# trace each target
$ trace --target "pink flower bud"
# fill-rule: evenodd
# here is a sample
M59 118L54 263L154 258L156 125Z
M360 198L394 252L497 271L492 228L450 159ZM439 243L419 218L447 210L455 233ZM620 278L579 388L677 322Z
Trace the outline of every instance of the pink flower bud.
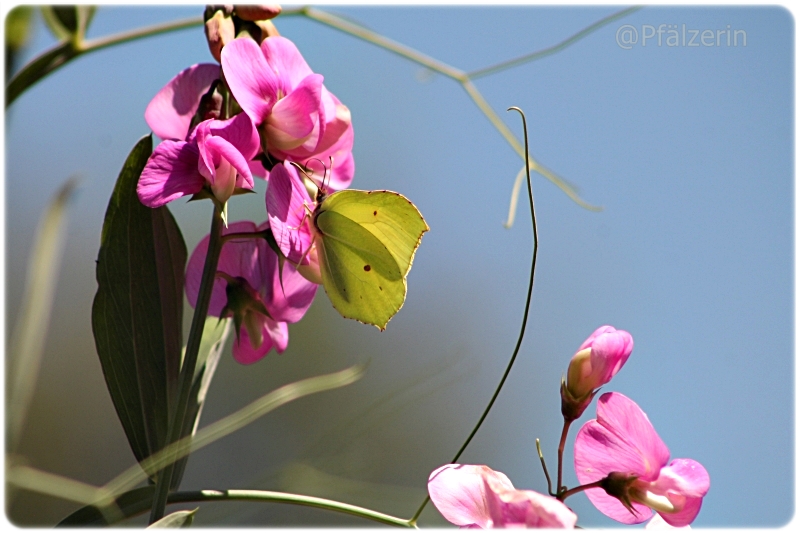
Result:
M239 5L235 6L235 15L244 20L249 21L260 21L274 18L280 14L282 10L280 5L274 4L276 5Z
M233 20L222 11L216 11L213 16L205 22L205 32L210 52L216 61L219 62L221 57L221 52L224 46L235 38L235 30Z
M611 326L603 326L595 331L581 346L570 362L567 374L567 390L575 398L583 397L609 382L625 363L633 350L633 339L627 331L617 330Z

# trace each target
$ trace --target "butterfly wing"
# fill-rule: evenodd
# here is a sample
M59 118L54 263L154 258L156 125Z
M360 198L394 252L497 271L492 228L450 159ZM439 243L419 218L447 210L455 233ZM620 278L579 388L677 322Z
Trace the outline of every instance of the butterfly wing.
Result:
M349 189L332 194L323 202L322 209L334 211L348 218L365 228L384 244L394 258L404 278L411 267L416 250L420 243L422 236L429 228L416 206L401 194L389 191L362 191Z
M399 310L405 298L405 282L393 257L382 243L368 231L355 222L333 211L326 211L317 216L317 225L319 232L317 243L323 285L333 305L344 317L358 320L384 329L390 318Z

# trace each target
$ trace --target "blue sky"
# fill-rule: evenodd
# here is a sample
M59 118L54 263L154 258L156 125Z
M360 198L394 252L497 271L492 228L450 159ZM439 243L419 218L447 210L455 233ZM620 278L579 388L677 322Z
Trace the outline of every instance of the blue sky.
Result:
M546 490L533 442L540 437L552 471L560 428L558 384L575 349L597 327L607 323L632 333L636 347L627 365L604 390L621 392L640 404L675 457L696 458L710 471L711 485L696 527L775 527L794 516L793 198L794 194L794 19L783 7L647 7L603 28L557 54L476 80L477 89L519 137L519 117L504 110L513 104L527 112L532 155L576 186L587 202L604 207L601 213L583 210L543 177L533 175L540 245L531 316L519 359L491 415L461 460L504 471L518 488ZM301 17L281 17L275 22L353 115L357 189L394 189L413 200L430 226L414 261L406 304L384 333L338 317L321 289L306 320L290 327L290 349L245 369L227 356L220 365L201 424L210 422L286 382L370 360L368 376L351 388L294 403L199 453L190 461L183 488L255 488L304 491L409 517L422 499L428 473L451 459L492 394L515 344L523 309L531 251L529 217L523 201L513 229L503 228L513 181L522 162L455 82L363 41ZM103 483L134 462L104 387L91 336L90 310L95 288L94 267L103 215L117 173L134 142L149 131L142 116L148 101L170 78L191 64L211 61L201 29L196 28L108 49L80 58L29 90L6 113L6 328L13 326L35 223L51 195L70 174L80 173L84 184L71 209L64 260L40 385L25 438L33 465L93 483ZM553 45L618 9L605 7L327 7L428 55L463 70L477 69ZM320 512L235 505L198 513L197 523L360 524ZM107 8L98 9L89 37L200 14L201 8ZM718 46L670 46L642 38L662 26L723 33ZM171 203L190 250L207 231L210 208L207 203ZM258 194L235 199L230 218L264 221L263 184ZM580 495L568 499L584 527L615 525ZM63 502L25 496L54 522L75 507ZM40 26L28 54L38 53L54 42ZM640 40L625 50L616 38L633 28ZM728 29L746 32L746 44L726 45ZM429 507L420 524L444 524ZM577 484L568 461L566 484Z

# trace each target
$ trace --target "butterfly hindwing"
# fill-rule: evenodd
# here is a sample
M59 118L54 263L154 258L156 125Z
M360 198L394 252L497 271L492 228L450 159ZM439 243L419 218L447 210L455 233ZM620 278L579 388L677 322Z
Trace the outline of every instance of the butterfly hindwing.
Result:
M343 316L378 326L383 329L390 318L399 310L405 298L406 286L395 261L384 245L368 231L345 217L334 212L325 212L318 215L317 222L321 234L317 243L323 284L333 305Z

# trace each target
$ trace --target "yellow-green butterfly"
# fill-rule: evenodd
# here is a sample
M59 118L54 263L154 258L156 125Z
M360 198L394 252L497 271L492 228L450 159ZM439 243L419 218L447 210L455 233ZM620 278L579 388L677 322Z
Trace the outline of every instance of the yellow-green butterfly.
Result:
M323 285L333 305L342 316L375 325L382 331L404 303L407 289L406 278L423 234L430 229L415 205L399 193L388 191L364 191L348 189L326 195L320 191L312 217L314 237Z

